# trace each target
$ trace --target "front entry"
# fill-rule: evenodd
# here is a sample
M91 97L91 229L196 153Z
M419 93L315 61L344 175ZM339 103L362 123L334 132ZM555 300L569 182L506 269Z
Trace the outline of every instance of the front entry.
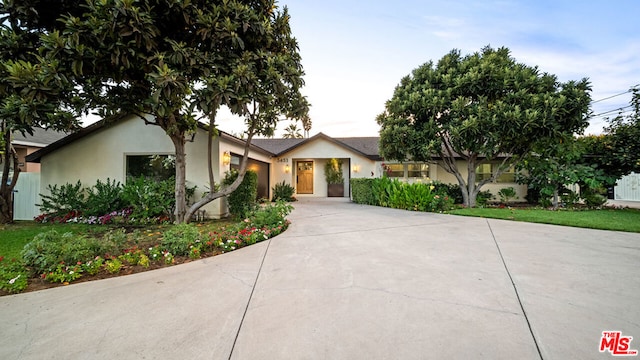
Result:
M313 194L313 161L297 161L296 183L297 193L300 194Z

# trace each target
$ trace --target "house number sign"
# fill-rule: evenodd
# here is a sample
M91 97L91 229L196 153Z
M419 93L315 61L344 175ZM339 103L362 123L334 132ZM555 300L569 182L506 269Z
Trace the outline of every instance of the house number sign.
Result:
M288 163L289 161L289 159L287 158L277 158L277 162L280 163Z

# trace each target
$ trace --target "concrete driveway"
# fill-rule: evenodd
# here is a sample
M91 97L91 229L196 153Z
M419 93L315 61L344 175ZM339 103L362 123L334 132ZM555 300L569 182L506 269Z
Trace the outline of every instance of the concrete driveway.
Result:
M590 230L377 208L330 199L296 202L290 229L269 241L220 256L147 273L0 298L0 359L610 359L611 352L599 353L602 331L620 331L622 336L632 336L630 350L640 348L640 234Z

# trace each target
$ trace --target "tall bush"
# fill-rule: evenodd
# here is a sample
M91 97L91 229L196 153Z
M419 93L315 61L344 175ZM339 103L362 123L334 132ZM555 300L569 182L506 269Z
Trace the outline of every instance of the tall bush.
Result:
M230 194L227 198L230 213L233 217L242 219L246 218L251 211L257 206L257 190L258 176L256 172L251 170L247 170L242 182L235 191ZM226 173L223 182L223 186L229 186L234 182L238 175L237 170L232 169Z
M390 179L386 177L371 179L352 179L352 190L354 202L401 209L417 211L445 211L451 209L453 205L453 198L446 192L444 187L436 188L435 184L427 183L405 183L395 179Z
M343 184L344 180L342 168L342 160L334 158L330 158L325 164L324 169L325 173L325 177L327 184Z
M69 212L81 210L85 207L85 190L79 180L76 184L72 184L68 183L60 186L56 185L48 185L49 194L40 194L42 200L42 204L36 204L44 213L48 213L57 216L63 215Z
M122 185L114 179L112 183L108 177L105 183L98 179L97 182L93 187L88 189L86 201L84 208L83 215L92 216L98 216L103 215L115 210L119 210L125 208L126 204L122 197Z
M373 184L376 179L364 178L352 178L350 181L352 196L352 201L359 204L373 205L377 205L373 190Z
M122 190L122 197L128 206L132 208L131 218L138 219L142 219L155 217L163 215L171 216L175 201L174 195L175 189L175 182L173 178L159 182L143 177L130 179L125 185Z

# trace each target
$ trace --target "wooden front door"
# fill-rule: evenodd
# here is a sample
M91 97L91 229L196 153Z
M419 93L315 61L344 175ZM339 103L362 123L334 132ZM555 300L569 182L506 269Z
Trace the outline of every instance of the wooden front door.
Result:
M298 161L297 163L296 182L297 186L296 186L298 194L313 194L313 161Z

